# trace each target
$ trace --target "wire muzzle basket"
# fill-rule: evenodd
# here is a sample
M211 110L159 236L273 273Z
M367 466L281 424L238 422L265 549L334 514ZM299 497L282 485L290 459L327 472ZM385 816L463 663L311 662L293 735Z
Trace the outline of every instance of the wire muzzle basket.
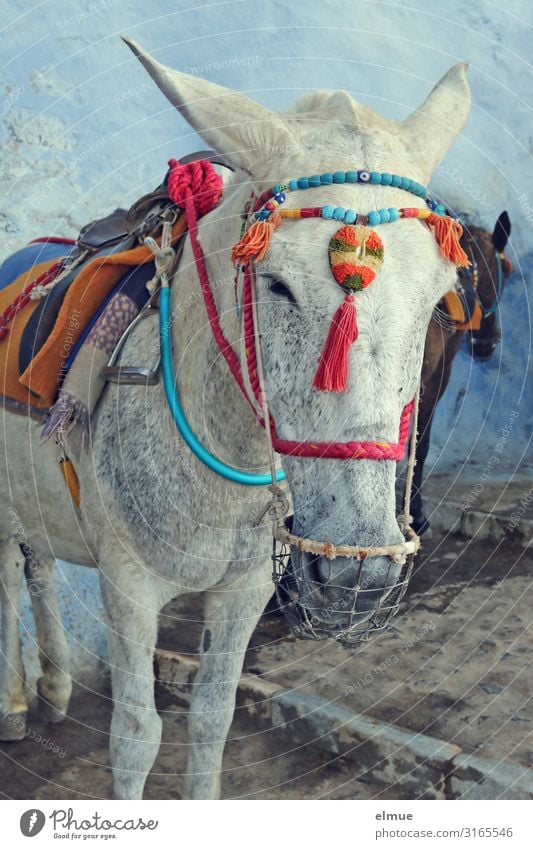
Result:
M329 581L320 581L305 577L294 559L299 554L287 544L274 539L272 555L274 584L278 604L294 636L316 640L333 639L346 648L356 648L368 641L376 633L386 630L397 613L408 586L413 569L415 553L408 554L397 575L390 582L386 579L383 587L365 587L363 580L364 559L359 560L356 580L352 588ZM339 600L327 603L327 595L333 593ZM391 569L395 566L391 560Z

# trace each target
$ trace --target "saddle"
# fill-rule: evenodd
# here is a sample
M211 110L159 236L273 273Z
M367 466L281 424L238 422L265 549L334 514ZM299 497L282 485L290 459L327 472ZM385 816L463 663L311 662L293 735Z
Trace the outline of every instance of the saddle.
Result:
M0 345L1 388L4 404L14 411L29 413L38 419L55 401L63 378L85 338L113 296L120 293L140 310L150 297L147 284L155 273L153 254L140 240L154 231L167 214L176 220L172 233L172 243L178 242L185 232L184 222L178 216L164 185L137 201L129 210L117 209L104 218L91 222L83 228L74 244L41 241L31 244L7 259L0 269L0 315L27 286L61 260L65 269L46 294L40 300L31 300L10 320L8 336Z
M83 345L97 331L106 338L93 338L94 346L107 353L115 334L121 337L126 316L135 316L152 297L146 286L156 272L152 252L143 242L146 236L156 237L166 220L171 224L171 243L178 258L187 226L185 219L168 194L168 170L163 182L153 191L137 200L129 210L119 208L110 214L83 227L76 241L65 239L40 239L7 258L0 267L0 367L2 375L0 388L3 404L11 409L40 419L56 402L65 377ZM1 317L14 300L37 278L49 271L60 260L64 267L40 300L30 300L10 317L7 335ZM183 157L181 165L204 159L233 171L232 165L221 155L211 150L201 150Z
M452 290L446 294L442 300L441 305L455 325L455 329L459 331L474 330L479 330L482 318L482 310L478 298L473 302L466 297L463 291Z

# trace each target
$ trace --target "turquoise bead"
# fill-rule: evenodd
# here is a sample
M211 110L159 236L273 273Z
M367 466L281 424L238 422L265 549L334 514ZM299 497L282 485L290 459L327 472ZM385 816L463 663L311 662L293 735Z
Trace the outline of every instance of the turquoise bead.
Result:
M345 177L346 175L346 182L349 183L357 183L358 179L357 171L347 171Z
M379 225L381 222L381 218L379 212L375 210L368 213L368 223L371 227Z
M305 177L303 177L298 179L297 183L298 185L298 189L308 189L309 187L309 179Z
M389 219L389 223L397 220L400 218L400 214L398 209L396 208L388 208Z
M298 188L298 180L294 179L291 179L289 183L289 190L292 191L296 191Z
M409 190L410 188L410 184L411 182L409 178L402 177L401 180L401 188L405 190Z
M322 210L321 214L324 219L332 219L334 214L335 208L332 204L326 204L322 209Z
M327 172L321 175L321 183L324 185L328 185L333 183L333 173L329 172Z
M392 175L384 172L381 176L382 177L381 182L382 185L391 185L392 181Z
M333 217L335 220L342 221L344 220L344 216L345 212L344 208L340 207L336 207L334 210Z
M259 212L257 218L258 216L258 220L262 221L263 220L267 220L270 214L269 210L264 209Z
M391 185L394 187L400 187L402 182L402 178L400 176L396 175L392 175Z
M382 180L382 176L380 172L374 171L372 171L370 177L370 182L373 184L381 184Z
M310 187L319 187L321 184L321 179L320 175L313 175L308 178Z
M354 224L356 220L357 216L356 212L352 209L347 209L344 216L344 220L346 224Z
M444 216L446 213L446 209L443 204L438 204L435 208L434 210L436 214L440 216Z
M390 215L388 209L380 209L379 211L380 219L381 223L388 223L390 220Z
M346 176L344 171L338 171L333 174L333 182L336 183L344 183L346 180Z

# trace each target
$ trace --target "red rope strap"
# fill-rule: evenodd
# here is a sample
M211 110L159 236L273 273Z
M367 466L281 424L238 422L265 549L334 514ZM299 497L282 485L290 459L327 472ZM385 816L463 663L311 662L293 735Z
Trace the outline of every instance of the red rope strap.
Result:
M31 240L29 244L42 243L63 244L72 245L76 245L76 240L70 238L64 237L55 237L50 236L46 237L41 237Z
M0 340L6 337L9 331L8 325L19 311L29 302L31 292L35 286L40 285L44 286L52 282L63 268L63 260L61 259L52 265L38 277L27 285L4 311L0 316Z
M213 335L221 353L244 396L256 412L245 389L241 366L238 358L231 344L226 338L222 329L206 266L204 254L198 238L198 213L205 214L216 206L220 197L222 180L208 161L200 161L181 165L177 160L170 160L169 165L171 169L168 181L169 196L174 203L184 209L193 253L205 306Z
M403 408L400 420L399 439L397 443L363 441L335 442L302 442L280 439L275 432L272 441L276 452L291 456L311 457L346 460L355 459L382 460L400 461L404 458L414 400Z

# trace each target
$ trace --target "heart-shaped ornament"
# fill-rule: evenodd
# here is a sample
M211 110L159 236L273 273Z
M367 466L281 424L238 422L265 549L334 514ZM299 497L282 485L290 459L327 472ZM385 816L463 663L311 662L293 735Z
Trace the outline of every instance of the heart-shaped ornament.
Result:
M351 292L360 291L368 286L374 279L383 261L384 249L382 241L376 232L370 228L360 225L344 225L334 234L329 243L328 252L331 270L337 283L346 290Z

